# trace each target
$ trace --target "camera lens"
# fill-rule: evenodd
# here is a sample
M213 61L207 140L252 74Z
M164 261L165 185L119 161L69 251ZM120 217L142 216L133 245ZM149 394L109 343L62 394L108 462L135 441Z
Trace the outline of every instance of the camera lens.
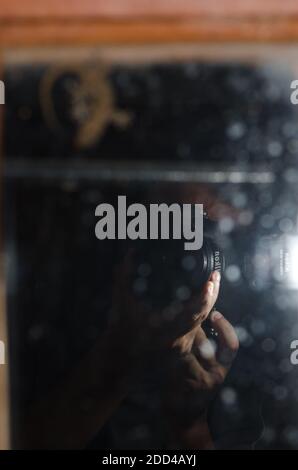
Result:
M213 239L209 237L205 237L204 240L202 250L198 250L202 253L198 253L198 257L201 256L202 258L202 283L206 282L210 275L214 271L218 271L222 274L225 268L225 258L222 250L216 243Z
M134 270L132 282L132 287L135 295L145 301L149 306L161 308L177 301L186 301L193 296L197 296L204 283L208 280L212 272L216 270L223 274L225 263L225 259L222 251L211 236L204 237L202 248L200 250L188 251L185 250L183 240L151 240L138 245L134 252Z

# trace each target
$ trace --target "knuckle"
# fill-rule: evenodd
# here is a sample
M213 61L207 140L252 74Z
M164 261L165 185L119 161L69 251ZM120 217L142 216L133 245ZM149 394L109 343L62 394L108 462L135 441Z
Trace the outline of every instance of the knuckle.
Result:
M192 326L196 326L197 324L203 322L206 316L206 314L202 311L201 311L192 315L191 322Z
M215 384L214 377L211 375L213 374L205 374L202 379L202 383L201 385L203 389L203 390L208 391L212 391L214 388Z
M212 370L212 376L214 385L217 386L223 384L224 380L225 380L226 372L223 368L217 367Z

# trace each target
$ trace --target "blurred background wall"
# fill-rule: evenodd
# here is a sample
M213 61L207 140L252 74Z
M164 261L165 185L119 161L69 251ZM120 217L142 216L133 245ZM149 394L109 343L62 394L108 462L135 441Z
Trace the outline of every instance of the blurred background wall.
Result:
M30 46L39 48L39 55L46 56L48 46L52 47L52 54L59 53L60 46L94 46L106 44L148 44L191 43L199 45L211 43L255 43L274 42L295 44L298 39L298 4L296 0L269 0L262 2L255 0L153 0L149 2L145 0L63 0L2 0L0 6L0 46L1 50L0 63L2 71L11 48L22 56L22 48ZM7 391L8 371L7 366L0 366L0 448L9 448L9 399ZM5 281L2 269L2 279L0 287L1 310L0 315L0 340L6 341L6 314L4 292ZM3 255L1 259L3 269Z

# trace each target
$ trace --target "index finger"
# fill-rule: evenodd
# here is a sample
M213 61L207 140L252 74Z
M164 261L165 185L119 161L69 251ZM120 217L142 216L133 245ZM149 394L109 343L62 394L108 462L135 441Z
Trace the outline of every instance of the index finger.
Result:
M217 358L220 363L226 367L230 367L230 366L235 358L239 347L239 341L235 330L231 324L227 321L221 313L217 311L213 311L210 317L211 322L214 329L218 335L218 341Z

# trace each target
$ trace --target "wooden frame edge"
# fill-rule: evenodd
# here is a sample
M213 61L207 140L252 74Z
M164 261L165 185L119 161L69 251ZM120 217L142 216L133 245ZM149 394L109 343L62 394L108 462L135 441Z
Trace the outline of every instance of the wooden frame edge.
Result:
M288 18L274 18L260 19L256 18L222 19L166 20L138 20L134 19L121 21L83 20L69 20L15 21L9 22L0 20L0 47L62 45L122 44L168 43L179 42L261 42L289 42L298 41L298 16Z

